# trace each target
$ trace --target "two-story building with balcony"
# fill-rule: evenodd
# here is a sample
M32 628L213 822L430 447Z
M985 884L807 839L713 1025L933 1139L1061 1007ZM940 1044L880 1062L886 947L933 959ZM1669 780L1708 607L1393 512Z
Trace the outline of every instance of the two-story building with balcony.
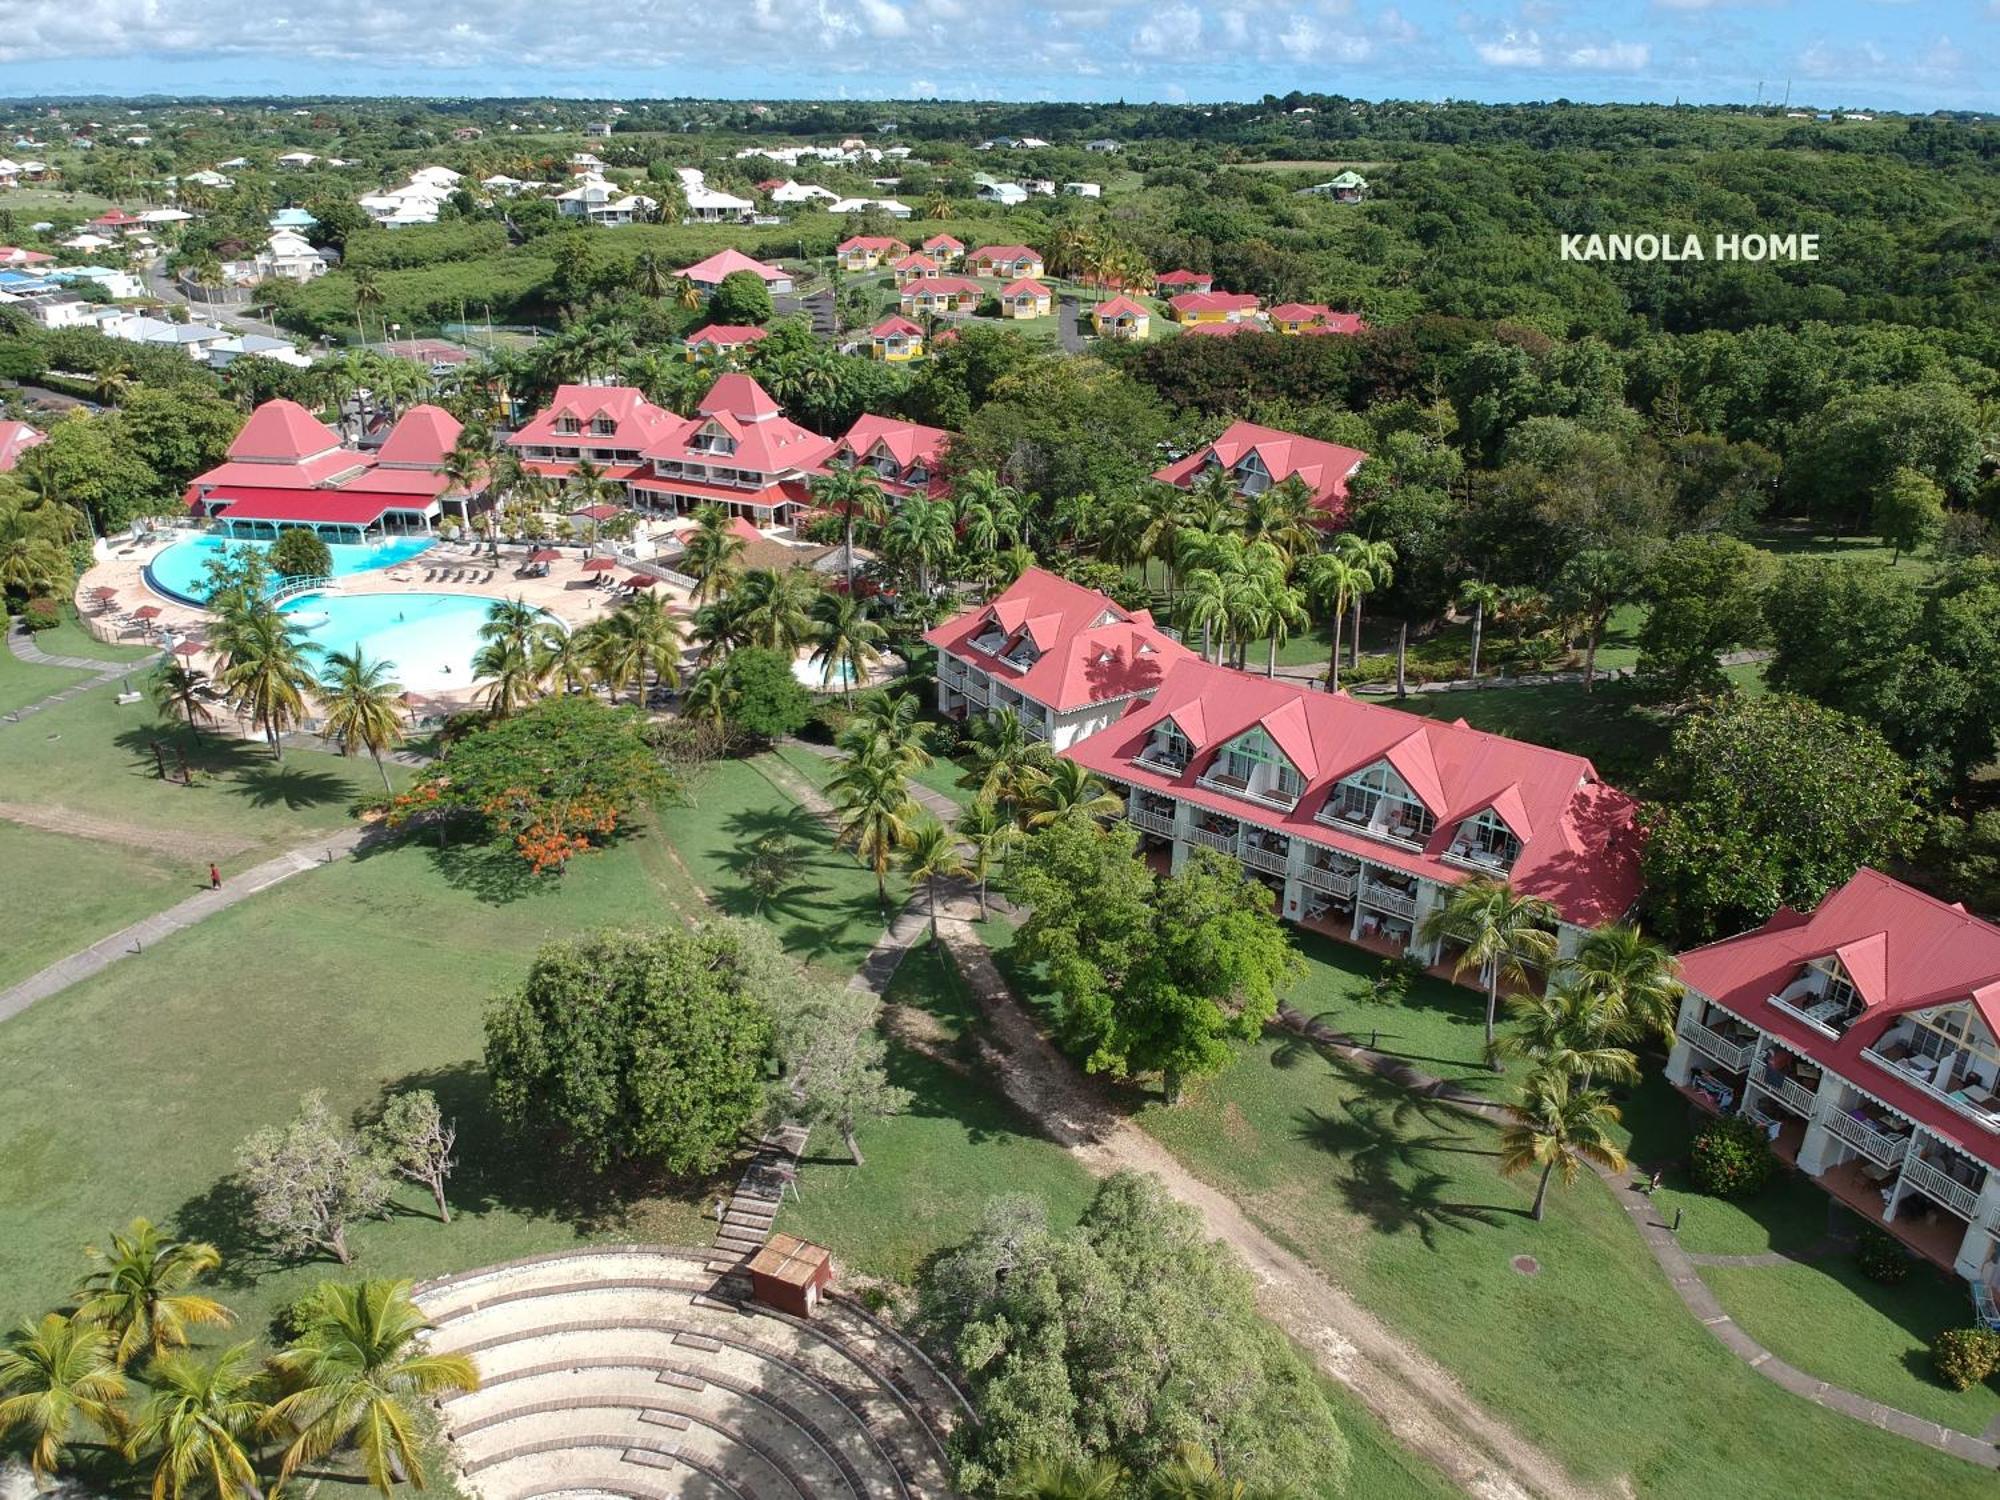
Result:
M916 495L935 498L944 492L945 482L941 467L945 448L954 435L947 430L894 418L865 414L858 418L836 445L827 463L843 461L874 471L884 494L897 501Z
M1155 691L1175 664L1193 659L1193 653L1152 623L1149 611L1127 611L1104 595L1032 567L989 604L964 613L927 633L925 639L938 650L937 685L939 711L947 717L964 718L1013 709L1030 736L1061 752L1103 730Z
M1345 519L1348 482L1368 456L1363 451L1238 420L1212 442L1152 475L1156 480L1189 490L1204 471L1216 468L1227 470L1239 494L1254 495L1296 476L1310 491L1314 508L1330 528Z
M1344 941L1437 966L1456 956L1449 946L1423 938L1424 923L1466 879L1485 875L1552 903L1560 956L1570 955L1587 929L1623 917L1638 897L1640 840L1634 799L1603 782L1582 757L1225 667L1188 654L1175 664L1151 699L1065 752L1122 794L1148 854L1175 869L1201 846L1229 854L1270 887L1284 917Z
M671 427L645 446L641 467L627 480L636 504L653 511L680 515L708 503L764 529L787 526L810 504L809 481L835 449L833 441L786 419L774 398L750 375L734 371L719 377L690 420L669 416Z
M904 242L887 236L864 236L856 235L842 242L836 247L835 254L841 269L850 272L859 272L873 269L910 253L909 246Z
M1684 996L1667 1077L1708 1109L1744 1115L1765 1130L1778 1153L1852 1208L1926 1257L1968 1279L1990 1317L2000 1273L2000 928L1865 867L1806 915L1783 908L1761 928L1680 955Z
M586 460L617 482L627 484L646 467L646 449L672 436L685 420L650 403L637 388L625 386L564 385L557 388L552 403L505 440L527 468L548 478L567 479Z

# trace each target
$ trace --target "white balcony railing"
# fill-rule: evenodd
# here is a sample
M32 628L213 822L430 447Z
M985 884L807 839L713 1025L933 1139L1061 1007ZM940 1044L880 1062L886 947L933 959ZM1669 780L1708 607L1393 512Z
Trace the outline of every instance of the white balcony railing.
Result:
M1363 881L1360 890L1360 899L1375 909L1407 918L1414 918L1416 907L1415 897L1372 882Z
M958 689L970 702L981 705L987 705L989 698L988 690L984 684L968 674Z
M1807 1088L1792 1078L1780 1076L1775 1082L1765 1079L1760 1082L1765 1091L1801 1115L1811 1118L1816 1098L1816 1092Z
M1344 898L1351 898L1355 892L1356 876L1352 873L1340 873L1308 863L1301 872L1301 879L1308 887Z
M1162 754L1157 753L1150 747L1146 747L1134 760L1134 764L1140 767L1168 777L1177 778L1186 771L1186 762L1175 760Z
M1904 1167L1904 1179L1906 1183L1968 1221L1977 1215L1979 1193L1917 1156L1910 1156Z
M1777 994L1769 996L1770 1004L1826 1037L1838 1039L1842 1033L1829 1023L1829 1019L1812 1013L1811 1009L1803 1007ZM1826 1004L1823 1000L1813 999L1812 1009L1818 1009Z
M1881 1166L1892 1168L1898 1165L1908 1151L1909 1141L1908 1137L1894 1137L1886 1135L1847 1114L1835 1111L1826 1115L1823 1122L1830 1133L1850 1145Z
M1754 1052L1754 1044L1729 1041L1711 1028L1698 1022L1688 1022L1679 1027L1679 1034L1710 1057L1732 1071L1742 1071L1748 1067Z
M1023 716L1022 723L1025 734L1032 740L1046 740L1050 734L1050 729L1045 719Z
M1864 1057L1901 1081L1926 1093L1988 1132L2000 1133L2000 1117L1976 1107L1953 1092L1939 1087L1929 1079L1912 1072L1897 1062L1886 1057L1872 1047L1862 1048Z
M1172 836L1175 831L1175 816L1135 806L1128 813L1128 820L1136 827L1165 836Z
M1275 853L1255 843L1245 843L1240 853L1241 861L1251 868L1279 875L1285 874L1288 866L1288 855Z
M1194 843L1219 850L1234 855L1238 853L1238 838L1236 833L1219 833L1200 827L1195 827L1189 831L1189 837Z
M1288 811L1296 805L1297 798L1267 789L1257 789L1239 780L1212 772L1197 778L1197 786L1239 797L1281 810Z

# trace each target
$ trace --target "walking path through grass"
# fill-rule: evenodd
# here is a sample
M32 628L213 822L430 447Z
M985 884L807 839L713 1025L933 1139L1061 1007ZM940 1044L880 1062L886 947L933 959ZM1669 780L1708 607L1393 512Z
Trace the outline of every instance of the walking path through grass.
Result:
M39 670L26 674L11 671L5 674L4 685L0 685L0 727L15 723L63 703L115 677L130 674L132 663L47 653L42 650L18 619L8 623L7 642L11 658L25 666ZM55 688L44 695L23 697L45 686ZM62 686L55 687L59 676Z

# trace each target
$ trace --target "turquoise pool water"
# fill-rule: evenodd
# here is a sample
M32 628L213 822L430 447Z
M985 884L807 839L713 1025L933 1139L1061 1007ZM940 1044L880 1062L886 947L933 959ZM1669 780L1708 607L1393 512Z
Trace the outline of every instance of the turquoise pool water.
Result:
M328 593L304 595L280 605L280 610L302 629L307 645L319 656L360 646L369 660L382 659L394 664L387 675L407 689L422 693L466 690L473 681L469 663L481 644L477 635L494 600L464 594L406 593L350 596Z
M232 540L218 535L204 535L175 542L157 554L147 566L148 579L162 592L197 606L204 602L203 575L208 563L228 548L267 547L268 543ZM434 544L435 537L409 536L365 544L329 544L335 577L389 567L409 560Z

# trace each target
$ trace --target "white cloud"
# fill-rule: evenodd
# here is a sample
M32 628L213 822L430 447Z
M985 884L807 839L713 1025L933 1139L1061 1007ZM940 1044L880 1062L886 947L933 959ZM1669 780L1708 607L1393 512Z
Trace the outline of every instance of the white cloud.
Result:
M1650 48L1647 44L1631 42L1615 42L1602 44L1576 46L1567 51L1564 58L1571 66L1594 71L1634 72L1646 68L1650 55Z
M1474 50L1482 62L1494 67L1540 67L1544 61L1544 50L1538 34L1533 31L1522 33L1509 30L1497 41L1475 43Z
M907 86L911 98L928 98L937 96L939 90L937 85L934 81L927 79L911 79Z
M1154 10L1132 36L1133 51L1143 56L1168 58L1189 56L1199 44L1203 27L1202 13L1192 5L1170 5Z
M910 29L909 20L900 8L888 0L860 0L861 16L870 34L879 38L892 38L907 35Z

